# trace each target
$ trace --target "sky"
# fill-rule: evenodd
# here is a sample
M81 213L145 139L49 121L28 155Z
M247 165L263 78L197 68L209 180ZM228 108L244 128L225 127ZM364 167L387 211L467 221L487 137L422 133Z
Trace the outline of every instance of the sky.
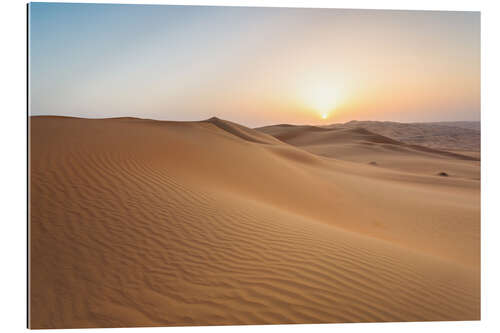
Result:
M215 116L252 127L281 123L298 124L326 124L357 120L383 120L407 122L434 121L480 120L480 12L358 10L330 9L92 4L31 3L29 9L30 115L60 115L92 118L129 117L183 121L197 121Z

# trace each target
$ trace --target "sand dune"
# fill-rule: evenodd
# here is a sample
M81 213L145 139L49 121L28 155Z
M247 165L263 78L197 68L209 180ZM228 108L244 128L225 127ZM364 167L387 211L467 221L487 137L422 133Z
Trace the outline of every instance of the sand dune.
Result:
M464 121L450 122L410 123L404 123L384 121L351 121L343 124L333 124L325 127L330 128L364 128L370 131L408 144L412 144L424 146L432 148L448 150L480 151L480 122L468 122Z
M95 120L59 117L31 117L30 206L30 327L51 328L345 322L441 320L476 320L480 318L480 267L479 162L472 156L416 147L364 130L282 126L260 131L215 118L200 122L171 122L124 118ZM446 170L448 178L435 175ZM362 157L371 151L369 160Z
M455 177L476 180L480 179L479 156L478 152L458 151L445 151L418 145L408 144L372 132L362 127L337 127L329 128L310 126L275 125L259 128L258 131L271 135L284 142L303 149L315 154L338 159L374 165L386 168L414 173L420 173L428 175L435 175L444 172Z

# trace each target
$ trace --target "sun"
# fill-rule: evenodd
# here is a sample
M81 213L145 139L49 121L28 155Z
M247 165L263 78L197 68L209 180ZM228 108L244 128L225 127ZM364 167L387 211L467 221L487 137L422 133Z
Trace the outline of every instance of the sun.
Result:
M333 112L337 105L338 92L334 85L323 82L316 82L310 84L304 88L302 95L304 104L311 110L315 112L323 119L327 119Z

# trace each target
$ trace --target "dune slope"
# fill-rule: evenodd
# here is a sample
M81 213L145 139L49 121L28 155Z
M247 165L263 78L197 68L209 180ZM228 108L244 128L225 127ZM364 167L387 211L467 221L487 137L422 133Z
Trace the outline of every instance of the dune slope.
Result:
M118 327L129 326L202 325L440 320L475 320L480 318L479 223L479 182L463 177L444 177L375 167L363 163L320 156L281 141L270 135L219 119L197 122L166 122L128 118L94 120L58 117L31 117L30 198L30 327L35 328Z
M362 127L334 127L330 128L310 126L276 125L257 129L258 131L271 135L284 142L319 155L344 160L362 163L368 163L381 167L408 172L434 175L444 172L452 176L475 180L479 180L479 154L471 152L453 151L446 151L418 145L405 143L373 132ZM363 124L372 122L359 122Z
M343 124L333 124L325 127L330 128L340 128L349 129L362 127L372 132L409 144L414 144L437 149L471 151L480 151L480 122L439 122L417 123L403 123L387 121L351 121Z

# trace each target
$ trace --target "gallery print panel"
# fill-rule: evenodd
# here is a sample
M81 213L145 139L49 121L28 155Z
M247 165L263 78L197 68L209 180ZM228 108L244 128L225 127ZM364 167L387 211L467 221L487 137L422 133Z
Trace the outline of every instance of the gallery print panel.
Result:
M480 320L480 12L470 12L102 4L32 3L28 4L29 125L29 328L96 328L109 327L282 324Z

